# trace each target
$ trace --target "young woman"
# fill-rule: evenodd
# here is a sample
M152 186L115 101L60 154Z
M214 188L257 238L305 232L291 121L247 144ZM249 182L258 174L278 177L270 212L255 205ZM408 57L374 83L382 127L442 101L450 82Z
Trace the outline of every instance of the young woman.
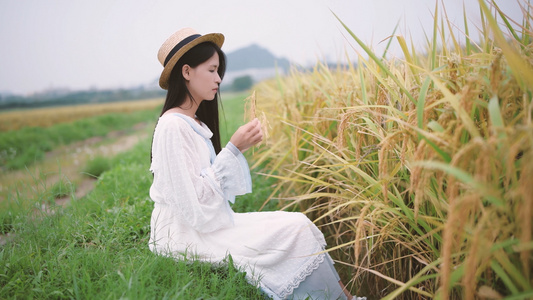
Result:
M160 48L158 58L164 67L158 84L164 89L168 89L167 98L153 135L151 172L155 175L149 192L154 205L151 221L150 249L155 253L181 258L191 258L220 263L230 254L235 263L245 271L250 282L257 283L266 294L275 299L297 299L310 296L314 299L351 299L352 297L343 287L327 253L322 253L326 245L323 235L304 214L278 211L272 212L234 213L230 206L236 196L251 192L251 181L248 164L242 153L262 140L261 126L257 119L242 126L234 133L227 145L222 149L219 133L218 112L219 86L225 73L225 56L221 49L224 39L224 35L216 33L201 35L188 27L171 35Z

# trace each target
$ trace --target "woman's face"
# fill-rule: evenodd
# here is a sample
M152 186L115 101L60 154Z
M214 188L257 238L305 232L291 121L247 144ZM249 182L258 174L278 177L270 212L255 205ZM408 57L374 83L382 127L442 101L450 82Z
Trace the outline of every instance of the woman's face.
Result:
M213 100L219 88L221 81L221 79L217 71L219 66L219 55L215 52L213 56L206 61L194 68L184 64L183 71L183 75L186 80L186 85L191 94L196 101L209 100Z

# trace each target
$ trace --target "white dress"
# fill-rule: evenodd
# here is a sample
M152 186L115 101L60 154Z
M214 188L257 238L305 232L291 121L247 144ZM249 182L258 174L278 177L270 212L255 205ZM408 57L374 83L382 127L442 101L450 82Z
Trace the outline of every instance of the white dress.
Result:
M151 233L149 247L153 252L178 258L192 258L212 262L222 262L230 253L235 264L245 270L248 281L258 283L267 294L275 299L288 299L302 282L329 257L322 253L326 245L323 235L304 214L280 211L270 212L234 213L230 206L236 196L251 192L251 181L248 164L239 150L231 142L216 155L210 140L212 133L205 124L200 125L190 117L180 114L168 114L160 117L154 133L152 152L153 157L150 169L155 176L150 191L150 196L154 203L154 208L151 219Z

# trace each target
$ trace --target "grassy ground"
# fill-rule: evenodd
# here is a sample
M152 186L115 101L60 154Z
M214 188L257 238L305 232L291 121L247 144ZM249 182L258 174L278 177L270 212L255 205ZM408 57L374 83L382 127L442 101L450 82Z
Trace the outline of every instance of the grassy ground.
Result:
M126 130L131 129L133 125L153 119L157 114L158 108L151 107L150 109L135 111L127 113L121 112L110 113L81 119L70 122L62 122L56 123L47 127L27 126L17 130L11 131L0 132L0 162L2 171L6 171L18 169L23 169L29 165L44 160L46 153L62 145L66 145L93 137L105 135L112 130ZM43 119L48 119L48 116L42 116Z
M168 258L153 255L148 248L150 214L153 206L147 194L152 179L148 169L151 136L142 141L131 150L113 158L111 169L101 175L94 190L84 198L73 201L65 208L55 207L54 213L19 214L11 220L10 234L15 237L0 249L0 298L57 298L114 299L118 298L139 299L259 299L261 295L257 288L247 283L244 277L230 262L217 266L196 262L178 262ZM240 107L243 97L234 97L224 102L227 125L227 131L231 132L242 123L242 111ZM237 211L257 210L263 202L263 196L242 197L237 200ZM268 190L269 181L257 180L258 175L254 173L254 188ZM226 141L231 134L223 133Z

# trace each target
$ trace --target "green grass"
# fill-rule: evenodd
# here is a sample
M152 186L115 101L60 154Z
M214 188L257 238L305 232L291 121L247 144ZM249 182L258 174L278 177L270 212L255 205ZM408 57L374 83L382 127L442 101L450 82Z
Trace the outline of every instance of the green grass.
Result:
M49 194L50 193L53 198L59 198L68 196L73 194L76 188L74 184L67 179L66 178L62 178L57 182L55 183L47 190Z
M61 145L65 145L92 137L105 135L111 131L118 130L127 130L137 123L151 121L156 117L160 109L152 110L137 111L129 113L115 113L87 118L69 123L61 123L47 127L27 127L14 131L0 132L0 165L2 165L2 171L21 169L36 162L44 159L45 153Z
M112 167L112 162L110 158L102 156L97 156L88 161L83 171L84 174L91 177L98 177L103 173L108 170Z
M65 208L56 207L56 213L52 215L41 213L30 213L3 214L10 221L4 223L2 230L16 236L0 249L0 299L31 298L126 299L260 299L262 295L257 287L247 283L244 276L230 261L216 266L196 261L176 261L170 258L154 255L148 248L150 218L153 205L148 193L152 178L149 169L150 136L130 150L111 158L111 168L101 174L94 189L84 198L73 201ZM228 131L232 131L242 123L242 113L239 109L243 98L234 97L225 102ZM248 196L237 199L236 211L256 210L262 205L261 196L253 197ZM267 194L268 181L257 180L259 175L254 175L255 187ZM16 199L12 199L12 205L16 207ZM229 139L227 133L223 139Z

